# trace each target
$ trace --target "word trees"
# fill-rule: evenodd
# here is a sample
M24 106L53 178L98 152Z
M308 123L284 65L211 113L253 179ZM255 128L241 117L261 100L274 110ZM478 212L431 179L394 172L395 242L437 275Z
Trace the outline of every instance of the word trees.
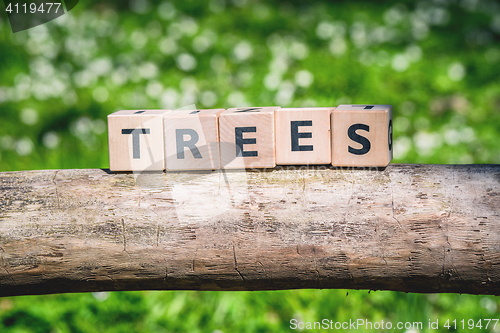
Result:
M169 171L262 168L272 168L278 165L324 165L362 167L385 167L391 162L393 154L392 125L392 107L388 105L340 105L336 107L298 108L263 107L201 110L129 110L116 112L108 116L109 154L111 171L165 170Z

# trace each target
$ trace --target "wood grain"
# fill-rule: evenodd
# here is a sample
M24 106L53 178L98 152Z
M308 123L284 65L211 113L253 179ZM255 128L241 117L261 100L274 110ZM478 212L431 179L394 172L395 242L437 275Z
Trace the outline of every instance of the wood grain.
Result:
M274 111L280 107L247 107L243 108L231 108L220 114L219 121L220 140L221 166L224 169L231 169L272 168L276 165L275 160L275 120ZM243 143L238 151L237 135ZM237 129L242 130L238 136ZM251 155L245 157L245 153Z
M332 149L331 155L332 161L332 165L337 166L372 167L386 167L391 161L393 157L392 130L392 105L339 105L332 113L331 121ZM364 139L366 143L362 143Z
M164 128L166 171L197 170L212 170L220 168L219 133L218 118L225 109L206 109L204 110L177 110L164 116ZM183 154L178 157L178 130L184 131L185 135L181 135ZM193 144L185 144L192 140ZM191 148L195 148L198 150L191 151ZM191 136L196 134L195 139Z
M0 173L0 292L0 296L112 290L268 290L302 288L342 288L434 293L445 292L500 295L500 165L389 165L385 170L339 169L322 167L286 168L278 167L272 170L165 173L114 174L101 170L58 170Z
M147 170L153 171L154 170L161 171L165 169L163 117L172 111L168 110L122 110L108 115L108 131L109 153L110 169L114 171L129 171L136 170L140 171Z
M281 108L275 111L275 121L276 165L319 165L331 163L331 134L330 127L331 121L330 117L331 113L335 108L321 107L316 108ZM294 130L292 123L299 124ZM292 133L297 137L294 140Z

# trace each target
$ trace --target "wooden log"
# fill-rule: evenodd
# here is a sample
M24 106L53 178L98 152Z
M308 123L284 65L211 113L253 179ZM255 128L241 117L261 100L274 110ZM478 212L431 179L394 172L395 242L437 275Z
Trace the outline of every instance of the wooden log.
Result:
M434 293L445 292L500 295L500 165L390 165L384 170L338 169L331 167L276 168L269 171L233 171L125 174L112 174L104 170L60 170L11 172L1 173L0 208L0 296L114 290L269 290L303 288L342 288Z

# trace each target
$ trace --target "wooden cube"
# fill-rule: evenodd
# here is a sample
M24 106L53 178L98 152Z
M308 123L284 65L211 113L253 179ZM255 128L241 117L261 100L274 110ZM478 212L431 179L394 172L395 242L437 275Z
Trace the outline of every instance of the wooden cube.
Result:
M332 113L332 165L337 166L384 167L388 165L392 159L393 155L392 130L392 105L339 105Z
M165 170L164 153L163 122L163 117L171 111L169 110L124 110L108 115L108 131L109 149L110 171L128 171Z
M225 169L258 168L273 168L275 165L275 144L274 111L280 107L249 107L245 108L235 108L229 109L221 114L219 120L221 159L221 167Z
M181 110L171 112L164 117L166 171L189 170L210 170L219 169L220 165L219 140L219 132L218 119L220 114L225 109L214 109L210 110Z
M330 125L330 118L331 112L336 108L326 107L321 108L280 108L275 113L276 143L276 164L281 165L295 165L300 164L304 165L327 164L331 164Z

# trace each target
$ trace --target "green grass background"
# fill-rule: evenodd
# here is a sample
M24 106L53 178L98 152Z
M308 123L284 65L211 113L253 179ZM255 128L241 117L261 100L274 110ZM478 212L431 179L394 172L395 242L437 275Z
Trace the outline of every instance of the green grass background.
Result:
M70 13L54 21L30 30L12 34L2 5L0 19L0 171L72 168L108 168L106 115L121 109L177 108L192 104L200 108L276 105L284 107L315 106L334 106L344 103L393 104L394 110L395 163L500 163L500 3L490 0L354 1L350 2L222 0L196 1L89 1L80 2ZM330 290L300 290L269 292L133 292L13 297L0 299L0 332L290 332L290 319L297 318L306 321L364 319L372 321L423 321L426 333L428 320L439 320L441 332L445 320L500 318L497 297L448 294L426 295L389 292ZM500 325L483 326L469 331L500 332Z

